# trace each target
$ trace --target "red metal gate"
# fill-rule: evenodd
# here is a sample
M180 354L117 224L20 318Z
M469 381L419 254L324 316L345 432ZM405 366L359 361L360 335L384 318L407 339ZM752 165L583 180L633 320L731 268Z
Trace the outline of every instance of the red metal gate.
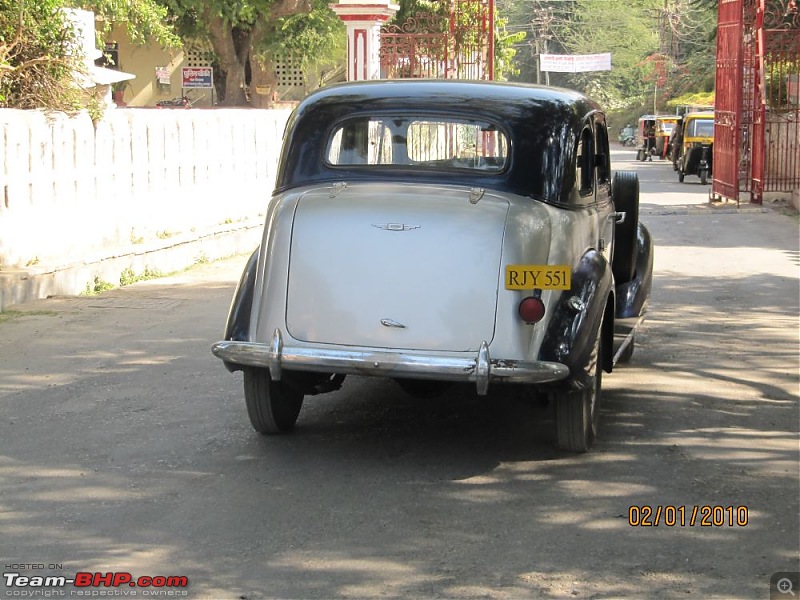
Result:
M429 78L494 79L494 0L451 0L448 15L419 12L409 17L402 24L382 26L380 38L381 78Z
M755 117L752 186L751 196L755 202L761 203L763 192L789 191L800 188L800 10L795 0L761 0L757 17L757 40L756 87L758 100L754 108Z
M761 204L764 192L800 189L800 80L800 11L796 0L721 0L719 6L716 89L716 113L713 195L738 200L740 192L750 192L750 202Z
M742 80L744 71L742 61L743 0L720 0L718 14L715 114L715 120L712 194L738 200L740 176L739 170L741 151L740 145L742 138Z

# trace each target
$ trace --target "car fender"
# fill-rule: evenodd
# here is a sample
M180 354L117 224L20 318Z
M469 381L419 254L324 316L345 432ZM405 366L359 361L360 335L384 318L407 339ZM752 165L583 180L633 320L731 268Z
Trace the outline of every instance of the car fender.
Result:
M639 223L637 234L637 250L635 262L635 271L634 278L630 281L616 286L616 319L639 317L643 315L646 309L652 286L654 251L652 238L648 230L643 224Z
M224 335L224 340L237 341L248 341L250 332L251 312L253 301L257 265L259 252L259 248L256 249L248 260L238 283L229 310ZM225 367L232 372L240 370L241 366L225 361Z
M572 273L571 288L563 293L556 305L540 350L540 360L560 362L570 368L570 376L564 383L574 388L580 388L585 384L586 370L601 320L605 315L602 341L605 349L610 350L613 342L614 294L611 266L602 254L593 249L585 253ZM610 352L606 350L603 368L608 373L611 369Z

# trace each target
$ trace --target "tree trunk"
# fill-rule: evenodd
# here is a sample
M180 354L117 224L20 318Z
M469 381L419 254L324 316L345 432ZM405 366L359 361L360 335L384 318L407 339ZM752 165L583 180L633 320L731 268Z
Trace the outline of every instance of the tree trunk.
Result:
M251 55L250 67L251 65L251 90L250 103L253 108L272 108L274 94L276 93L277 81L274 64L270 58L266 57L259 59L253 59Z
M251 81L250 104L255 108L271 108L276 94L277 82L274 63L270 55L256 52L255 48L261 41L274 33L275 24L278 18L302 12L311 12L311 0L277 0L272 6L268 19L258 20L252 31L250 57Z
M234 28L231 24L212 12L206 7L204 18L208 26L210 40L220 62L220 69L223 73L225 82L224 97L220 98L219 104L223 106L247 106L247 100L245 92L245 66L249 52L251 36L249 32Z

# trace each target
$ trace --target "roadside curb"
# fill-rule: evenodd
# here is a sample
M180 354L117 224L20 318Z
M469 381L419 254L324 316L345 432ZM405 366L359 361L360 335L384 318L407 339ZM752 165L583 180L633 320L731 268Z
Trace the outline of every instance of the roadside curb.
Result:
M703 215L720 214L749 214L770 213L775 209L766 206L743 204L737 206L734 202L729 203L709 203L689 205L660 206L656 208L651 208L644 206L640 207L640 215L661 216Z
M78 295L93 287L98 282L105 282L115 286L119 286L123 272L129 272L135 276L145 273L168 274L188 268L195 264L217 260L239 254L250 253L258 246L263 228L262 223L224 225L201 233L184 234L163 240L155 240L145 244L105 249L80 261L56 265L38 265L22 268L8 268L0 271L0 312L11 306L57 295Z

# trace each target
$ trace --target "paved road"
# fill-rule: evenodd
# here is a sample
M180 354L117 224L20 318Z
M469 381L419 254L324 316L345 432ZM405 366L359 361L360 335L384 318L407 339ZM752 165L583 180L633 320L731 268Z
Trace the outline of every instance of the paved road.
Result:
M229 375L208 351L218 336L244 257L203 266L170 278L142 283L89 298L58 298L17 307L22 315L0 324L0 557L6 574L74 577L78 571L188 577L187 598L479 597L484 598L768 598L772 573L799 569L798 394L798 220L780 213L708 207L707 188L690 179L681 186L666 162L634 163L632 151L616 151L616 168L637 168L642 180L642 215L657 243L656 273L651 310L631 364L606 378L600 437L592 454L572 457L553 450L552 415L502 392L483 399L460 387L433 401L412 400L391 382L350 378L339 393L307 400L294 436L262 437L253 433L246 417L239 374ZM723 526L630 526L630 506L677 506L689 521L694 507L724 507L708 516ZM7 576L0 585L4 598L42 589L10 585ZM92 591L142 596L156 590L126 586Z

